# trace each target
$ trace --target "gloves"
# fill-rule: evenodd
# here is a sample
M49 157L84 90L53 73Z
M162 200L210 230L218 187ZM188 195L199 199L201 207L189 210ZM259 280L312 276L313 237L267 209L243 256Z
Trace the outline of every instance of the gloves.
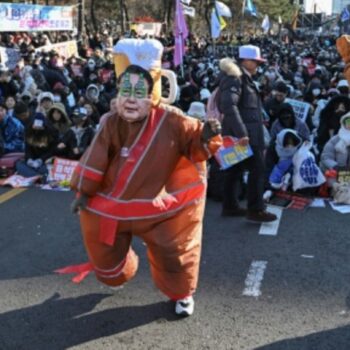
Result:
M32 168L36 169L40 168L43 163L42 159L39 158L34 160L30 158L26 162L28 166Z
M36 169L40 168L43 163L42 159L39 158L39 159L34 160L32 166L35 170Z
M87 195L81 194L80 196L75 199L74 200L71 204L71 211L73 214L77 214L79 211L80 210L85 210L87 205L88 199L89 199Z
M221 125L221 124L218 120L214 119L208 119L207 123L206 121L203 128L201 137L204 142L208 142L211 138L220 134L222 130Z

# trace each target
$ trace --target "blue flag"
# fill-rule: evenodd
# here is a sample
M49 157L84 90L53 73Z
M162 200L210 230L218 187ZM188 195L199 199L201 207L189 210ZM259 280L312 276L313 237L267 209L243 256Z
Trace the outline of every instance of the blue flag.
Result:
M257 17L257 11L255 6L252 1L253 0L248 0L246 1L245 10L244 8L245 13L246 13L252 16Z
M350 15L349 11L347 7L345 7L342 12L341 15L341 22L345 22L349 20L350 19Z

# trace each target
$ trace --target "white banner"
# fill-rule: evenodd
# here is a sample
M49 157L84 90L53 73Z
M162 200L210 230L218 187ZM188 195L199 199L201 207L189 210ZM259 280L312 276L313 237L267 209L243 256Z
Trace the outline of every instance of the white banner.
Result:
M66 58L67 59L73 56L78 56L78 52L77 43L75 40L71 40L73 41L70 41L54 44L43 46L36 49L36 51L41 52L49 52L53 50L58 52L59 55Z
M0 31L9 31L13 32L26 31L44 31L73 30L74 7L70 6L46 6L22 4L0 3Z
M150 36L160 36L162 28L162 23L154 22L155 23L152 22L148 23L139 23L131 25L131 29L135 31L139 36L149 35Z
M195 17L195 9L196 8L192 7L186 5L182 5L183 7L183 11L184 15L187 15L191 17Z

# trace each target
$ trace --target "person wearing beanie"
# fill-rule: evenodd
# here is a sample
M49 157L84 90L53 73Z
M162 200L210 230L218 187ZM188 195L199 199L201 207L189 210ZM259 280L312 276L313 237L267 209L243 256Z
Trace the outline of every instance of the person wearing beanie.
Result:
M282 103L284 103L288 93L288 87L284 82L280 81L277 81L273 87L272 94L272 95L264 104L264 108L269 117L269 128L272 128L271 127L278 116L277 114L280 107Z
M30 121L27 126L25 132L25 160L16 163L16 169L19 175L26 177L31 177L39 175L42 176L42 182L45 182L48 174L48 170L45 163L48 159L54 156L55 149L58 141L57 132L44 114L37 112Z
M31 116L29 106L25 103L21 101L18 101L15 106L14 109L14 117L16 117L26 128L26 126L29 121Z
M192 102L188 111L187 110L187 115L189 115L191 117L198 119L203 122L204 120L205 122L206 113L206 109L204 103L200 102Z
M308 127L305 122L304 122L299 118L295 115L293 108L289 103L282 103L277 111L277 118L273 124L272 124L270 132L271 140L275 140L277 136L282 130L287 128L295 130L304 142L310 140L310 131Z

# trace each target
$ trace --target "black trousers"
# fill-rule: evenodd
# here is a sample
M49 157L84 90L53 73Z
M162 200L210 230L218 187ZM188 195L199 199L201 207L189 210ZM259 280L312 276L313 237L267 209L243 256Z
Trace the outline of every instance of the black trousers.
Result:
M253 151L253 156L239 163L224 171L223 200L223 210L229 210L239 207L239 197L242 175L245 170L249 171L247 189L247 206L248 210L259 211L264 209L264 204L263 200L265 177L265 163L263 150L252 146L251 147Z

